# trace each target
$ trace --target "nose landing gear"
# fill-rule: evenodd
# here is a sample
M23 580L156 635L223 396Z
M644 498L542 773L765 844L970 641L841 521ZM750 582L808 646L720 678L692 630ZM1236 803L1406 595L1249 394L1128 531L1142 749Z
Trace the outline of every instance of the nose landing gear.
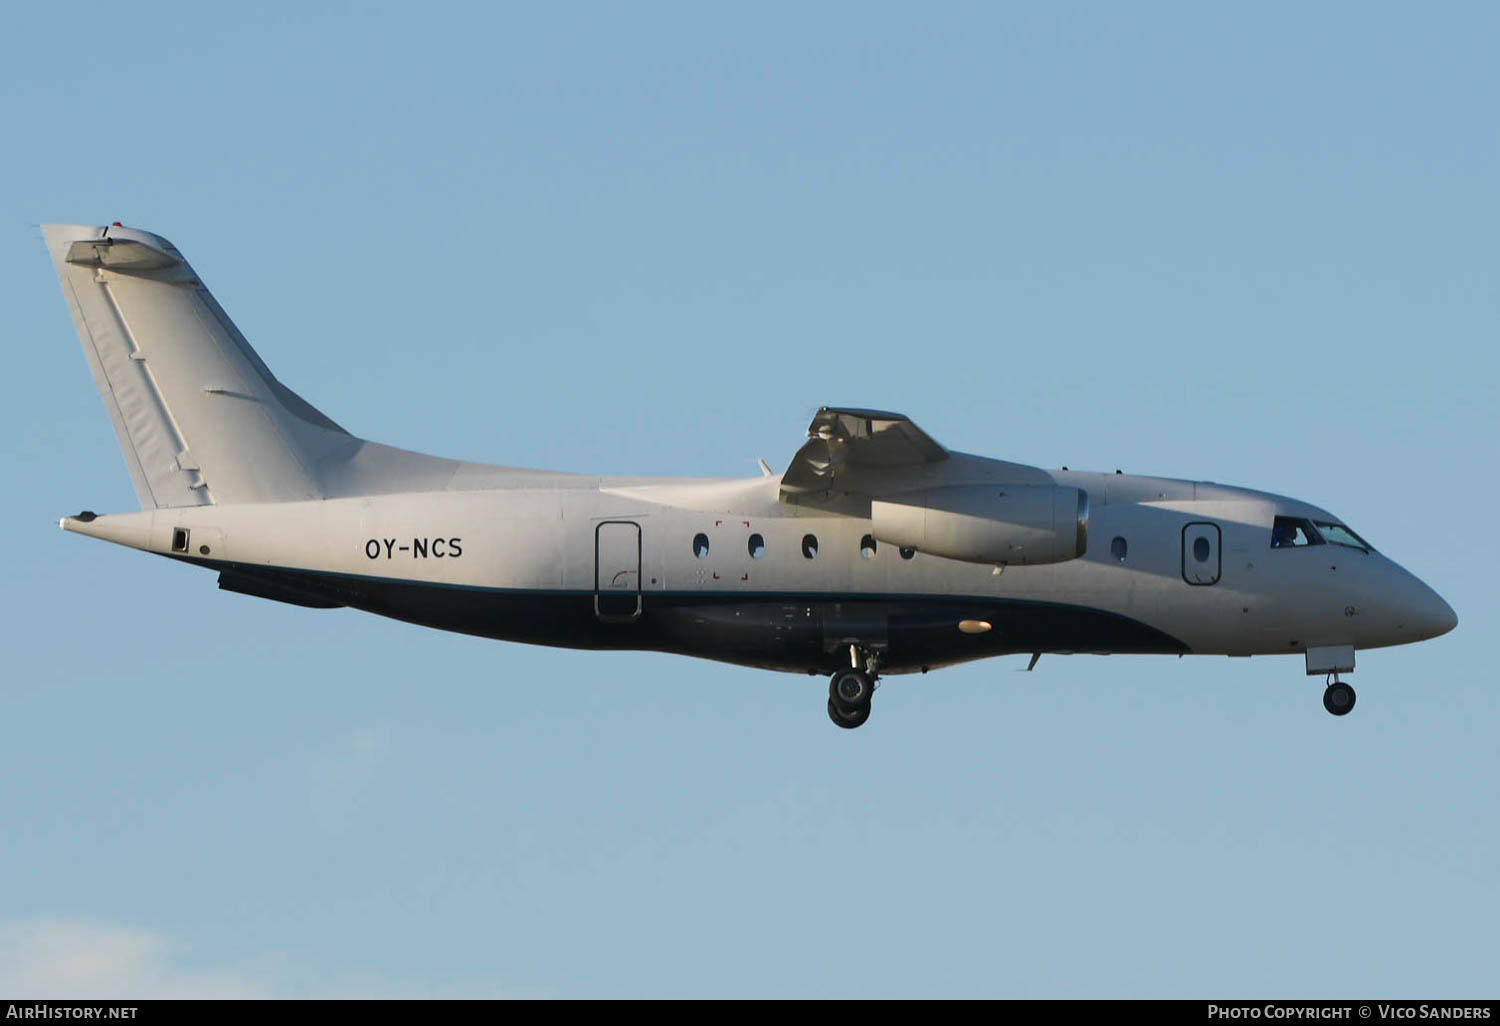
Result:
M1356 701L1356 694L1353 688L1348 684L1339 680L1336 673L1330 677L1322 700L1326 710L1331 714L1337 716L1347 715L1353 708Z

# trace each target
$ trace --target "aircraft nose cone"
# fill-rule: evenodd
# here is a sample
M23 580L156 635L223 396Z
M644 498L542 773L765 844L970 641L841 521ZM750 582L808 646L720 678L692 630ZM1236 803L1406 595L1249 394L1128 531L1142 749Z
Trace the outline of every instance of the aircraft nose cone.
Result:
M1456 613L1449 604L1434 592L1432 593L1433 607L1430 613L1432 620L1433 636L1445 634L1451 631L1457 626L1458 620Z
M1415 593L1409 597L1404 610L1405 626L1422 638L1432 638L1448 633L1456 627L1458 619L1452 607L1427 585L1418 582Z

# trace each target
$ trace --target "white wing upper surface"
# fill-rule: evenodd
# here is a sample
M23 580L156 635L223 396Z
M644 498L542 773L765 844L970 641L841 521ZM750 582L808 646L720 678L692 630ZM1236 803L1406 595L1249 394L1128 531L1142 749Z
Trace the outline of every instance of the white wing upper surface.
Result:
M926 488L974 484L1054 484L1052 474L1035 467L948 450L901 413L857 408L820 407L808 428L808 439L793 458L781 480L781 501L847 512L865 510L871 498L902 494Z
M783 495L851 490L863 472L940 463L949 458L949 452L902 414L864 409L823 407L819 409L808 429L808 439L790 463L782 479Z

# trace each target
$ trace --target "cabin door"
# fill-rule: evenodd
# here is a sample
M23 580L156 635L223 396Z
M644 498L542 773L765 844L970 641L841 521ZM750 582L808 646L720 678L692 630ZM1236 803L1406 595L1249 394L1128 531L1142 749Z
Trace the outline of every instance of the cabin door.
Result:
M1194 522L1184 526L1182 533L1182 576L1189 585L1213 585L1219 581L1222 569L1221 540L1218 524L1206 522Z
M600 620L608 622L626 622L636 620L641 615L641 534L639 525L633 522L607 521L596 525L596 564L595 611Z

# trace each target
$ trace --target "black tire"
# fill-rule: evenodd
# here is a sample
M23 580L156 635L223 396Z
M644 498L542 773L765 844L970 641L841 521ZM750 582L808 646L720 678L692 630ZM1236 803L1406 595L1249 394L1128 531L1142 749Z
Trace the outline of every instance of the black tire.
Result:
M848 712L843 712L833 699L829 699L827 706L828 715L834 724L845 729L854 729L864 724L869 717L871 709L868 704L856 708Z
M1323 701L1326 710L1331 714L1337 716L1343 716L1350 712L1355 705L1356 697L1354 689L1346 683L1340 681L1329 685L1325 690Z
M869 708L874 688L872 678L860 671L851 669L840 671L832 676L830 683L830 699L843 711L851 711L858 708Z

